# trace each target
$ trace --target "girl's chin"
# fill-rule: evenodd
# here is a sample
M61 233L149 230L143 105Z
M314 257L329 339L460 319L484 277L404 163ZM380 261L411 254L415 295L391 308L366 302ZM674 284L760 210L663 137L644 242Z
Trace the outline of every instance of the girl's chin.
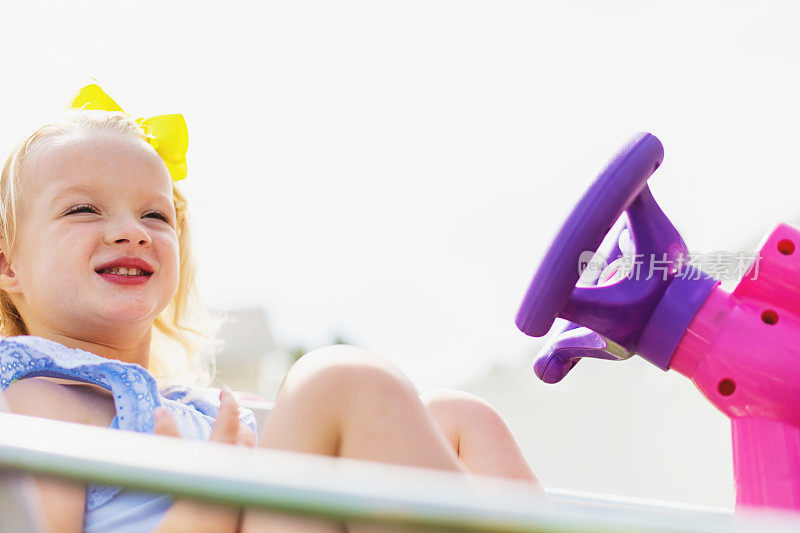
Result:
M111 326L112 324L125 325L139 324L143 322L153 322L161 311L151 303L141 302L121 302L115 305L106 305L100 307L97 314L103 322L107 322Z

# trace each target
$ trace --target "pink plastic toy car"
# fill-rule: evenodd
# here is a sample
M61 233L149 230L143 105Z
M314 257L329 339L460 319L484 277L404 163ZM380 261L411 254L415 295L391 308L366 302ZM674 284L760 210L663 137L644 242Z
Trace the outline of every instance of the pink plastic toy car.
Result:
M664 370L673 369L692 380L700 391L731 420L737 508L762 507L800 510L800 249L800 230L782 223L769 233L736 289L731 294L719 286L719 282L693 264L683 240L654 200L646 182L663 160L663 146L655 136L642 132L626 145L591 185L554 240L531 283L516 319L517 326L526 334L537 337L545 335L559 316L570 323L550 340L534 364L536 375L550 384L561 380L581 357L624 359L636 353ZM580 262L597 249L612 228L605 242L612 244L608 259L612 265L595 286L576 286L580 277ZM624 267L625 260L632 258L625 242L635 245L636 268Z

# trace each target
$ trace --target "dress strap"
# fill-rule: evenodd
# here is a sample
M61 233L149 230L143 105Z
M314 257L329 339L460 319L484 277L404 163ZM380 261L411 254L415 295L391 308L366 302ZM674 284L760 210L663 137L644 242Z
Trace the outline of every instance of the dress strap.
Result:
M117 414L115 418L119 429L147 433L154 433L153 411L162 404L155 379L140 365L103 358L87 351L68 348L56 342L33 336L17 336L0 339L0 392L4 391L13 382L24 378L37 376L63 378L98 385L112 392ZM121 492L121 487L88 484L86 496L86 512L93 511L108 502Z
M33 336L0 337L0 393L6 390L13 382L24 378L37 376L63 378L98 385L112 392L116 410L116 425L119 429L146 433L154 433L153 413L156 407L164 404L174 413L183 411L185 419L194 419L194 428L198 426L197 417L203 418L204 427L210 431L219 407L214 401L187 394L188 389L173 388L165 393L166 398L162 398L155 380L149 372L140 365L104 358L83 350L68 348L56 342ZM87 485L86 512L97 509L112 499L121 491L121 487ZM240 409L240 420L248 425L256 432L254 415L248 410ZM194 438L209 438L200 431Z
M120 429L153 434L154 428L153 411L162 404L157 385L154 378L141 365L104 358L83 350L68 348L56 342L33 336L18 336L0 339L0 392L4 391L12 382L28 377L38 376L70 379L100 386L112 392Z

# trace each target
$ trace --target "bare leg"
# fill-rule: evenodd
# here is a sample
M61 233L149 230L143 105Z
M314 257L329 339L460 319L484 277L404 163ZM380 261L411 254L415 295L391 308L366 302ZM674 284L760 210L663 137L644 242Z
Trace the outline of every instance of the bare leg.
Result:
M279 392L275 407L266 424L259 443L260 447L458 471L463 471L454 451L409 381L391 364L359 348L337 345L313 351L307 354L292 367ZM339 526L279 516L271 513L246 510L242 526L242 533L269 532L306 532L341 531Z
M509 429L498 413L487 403L476 396L460 391L441 389L422 394L421 398L444 433L448 441L457 454L460 461L471 473L529 481L541 487L533 472L527 463Z

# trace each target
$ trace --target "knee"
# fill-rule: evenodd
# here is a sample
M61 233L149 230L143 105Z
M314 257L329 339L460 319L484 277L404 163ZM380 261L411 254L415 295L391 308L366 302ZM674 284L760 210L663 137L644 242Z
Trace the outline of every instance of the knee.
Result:
M430 410L447 434L458 434L471 429L481 428L485 430L493 428L505 427L505 423L497 412L490 404L478 397L466 392L448 389L437 389L425 393L420 396L421 400Z
M463 391L451 389L435 389L425 392L420 396L424 403L433 409L444 411L474 412L475 411L495 413L494 409L485 401L477 396Z
M323 401L333 401L337 404L378 400L382 398L395 399L402 397L412 397L416 399L417 393L413 386L406 376L389 361L365 349L348 345L333 345L310 351L299 359L288 372L282 387L282 394L313 394Z

